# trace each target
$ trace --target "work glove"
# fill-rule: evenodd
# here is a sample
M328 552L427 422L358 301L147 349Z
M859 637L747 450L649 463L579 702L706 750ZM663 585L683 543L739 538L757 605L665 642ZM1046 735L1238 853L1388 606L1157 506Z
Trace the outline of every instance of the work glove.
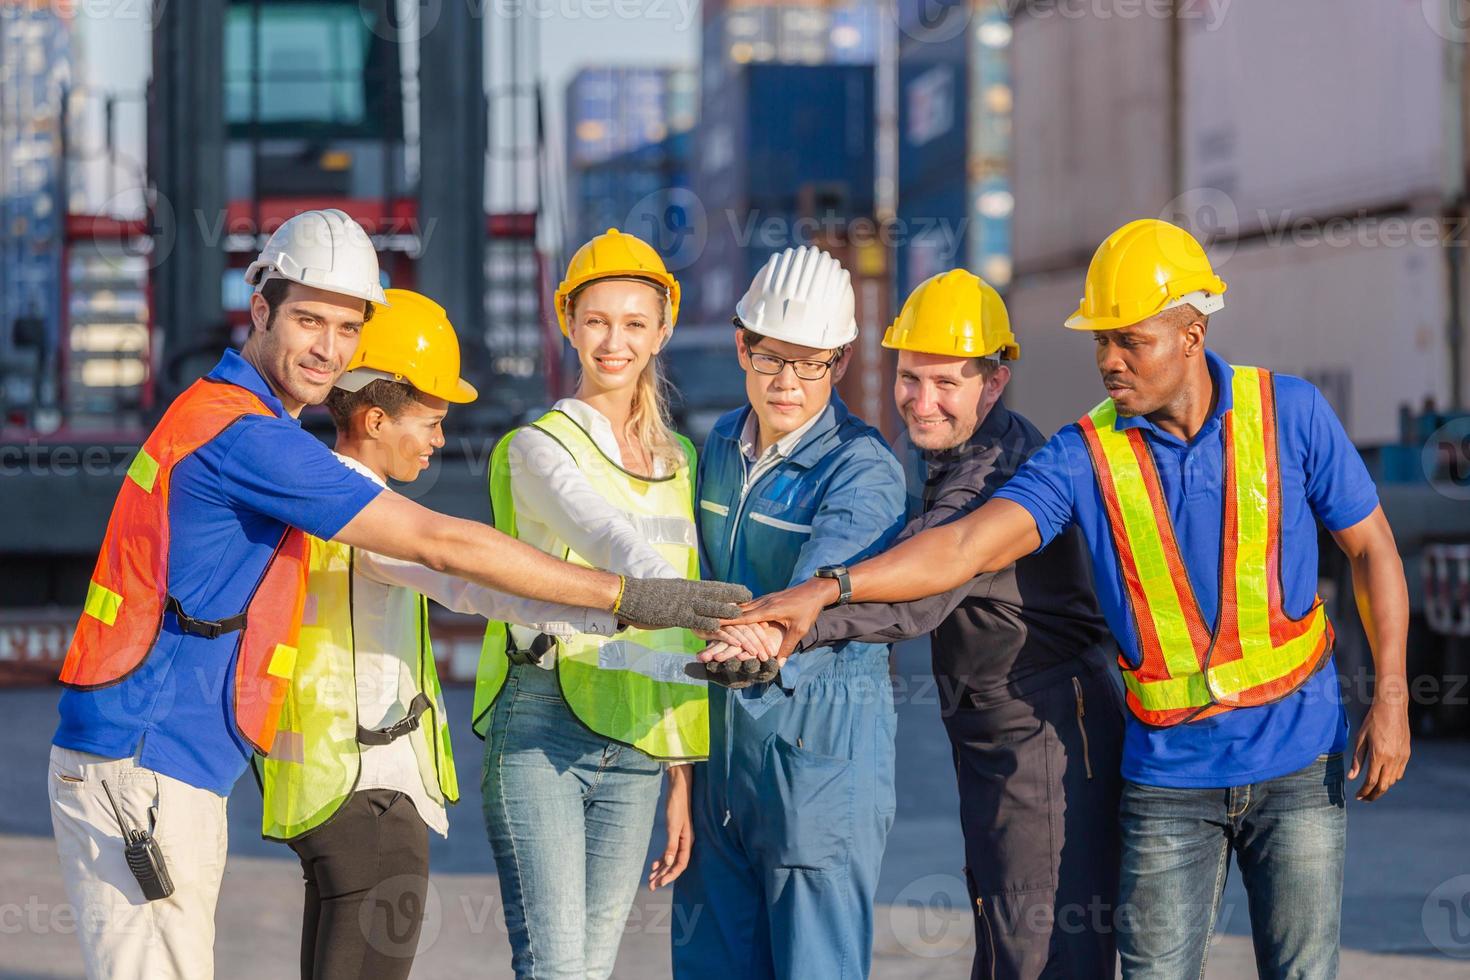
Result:
M644 628L677 628L713 632L720 628L720 620L739 616L738 604L751 598L751 592L743 586L728 583L667 578L629 578L625 579L623 595L616 614L621 621Z
M685 673L689 677L719 684L733 690L743 689L754 684L771 682L778 676L781 668L777 660L740 659L733 658L725 661L711 661L707 663L695 660L685 665Z

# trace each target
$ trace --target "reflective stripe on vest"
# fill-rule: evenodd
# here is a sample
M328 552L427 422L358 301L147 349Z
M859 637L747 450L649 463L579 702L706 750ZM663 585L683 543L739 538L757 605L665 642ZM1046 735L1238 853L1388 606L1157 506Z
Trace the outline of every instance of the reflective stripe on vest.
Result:
M588 728L606 738L636 747L653 758L664 760L704 758L708 753L708 708L706 683L686 677L682 668L704 644L686 630L642 630L629 628L610 638L584 634L557 641L557 669L561 690L571 710ZM593 487L625 517L663 558L691 579L698 577L699 567L693 508L694 449L689 442L678 437L688 463L671 476L649 480L626 471L604 456L591 437L566 414L553 410L533 424L567 450ZM476 683L474 729L483 738L488 730L490 710L508 675L505 623L488 624ZM490 493L497 528L516 537L517 530L511 486L510 457L515 431L498 443L491 462ZM584 566L590 564L562 544L562 558Z
M132 462L118 492L77 627L59 676L62 683L78 689L94 689L117 683L140 667L156 645L168 596L169 504L172 471L178 463L246 415L272 415L259 398L238 385L202 379L181 394L169 407ZM240 638L232 694L234 721L242 736L257 749L269 746L293 665L305 580L305 535L293 527L285 532L250 599Z
M352 613L353 548L308 536L310 549L306 610L301 628L296 668L269 754L255 758L263 799L262 836L289 842L325 824L354 792L358 780L362 747L357 742L358 710ZM417 729L402 737L412 740L420 777L431 798L441 804L459 800L448 722L427 628L427 599L418 596L418 615L396 624L392 643L417 651L416 688L398 691L400 703L406 705L422 690L432 702Z
M1142 722L1164 727L1234 709L1272 703L1295 691L1328 659L1334 638L1320 596L1302 618L1291 618L1283 609L1281 577L1281 491L1274 386L1270 372L1252 367L1233 367L1233 407L1223 414L1224 480L1219 613L1215 630L1205 623L1179 546L1152 454L1140 429L1116 429L1117 413L1112 400L1104 401L1079 422L1101 493L1137 633L1141 662L1137 669L1123 669L1129 707Z

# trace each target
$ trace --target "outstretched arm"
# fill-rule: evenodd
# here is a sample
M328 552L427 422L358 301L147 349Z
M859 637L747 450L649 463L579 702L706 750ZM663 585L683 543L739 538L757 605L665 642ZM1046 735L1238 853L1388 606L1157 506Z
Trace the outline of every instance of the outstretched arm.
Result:
M617 612L623 620L642 626L715 630L719 617L736 612L732 604L750 596L747 589L729 584L678 579L621 579L618 575L566 563L480 523L441 515L391 491L384 491L363 509L332 539L457 576L510 594Z
M999 570L1041 546L1041 538L1034 519L1026 508L1007 499L993 499L971 514L949 524L931 528L850 569L853 602L905 602L952 591L979 574ZM770 622L786 631L781 653L787 655L811 627L822 609L839 599L839 587L834 579L814 579L743 605L741 615L727 622L736 623Z

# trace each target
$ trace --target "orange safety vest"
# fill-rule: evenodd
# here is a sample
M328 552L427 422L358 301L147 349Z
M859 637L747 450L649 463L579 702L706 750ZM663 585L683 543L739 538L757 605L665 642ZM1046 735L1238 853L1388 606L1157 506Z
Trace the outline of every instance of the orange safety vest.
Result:
M1233 407L1223 414L1224 500L1218 621L1213 631L1203 619L1179 546L1152 454L1140 429L1116 429L1117 409L1109 398L1079 421L1101 494L1135 626L1142 663L1135 669L1122 662L1128 705L1138 719L1154 726L1169 726L1238 708L1266 705L1292 694L1325 663L1333 648L1333 632L1319 595L1302 618L1292 618L1283 611L1281 576L1281 488L1274 387L1270 371L1249 367L1233 367Z
M268 751L293 671L306 585L306 536L296 528L286 529L244 612L216 623L190 618L168 592L169 496L174 466L245 415L272 415L257 396L237 385L202 378L183 393L170 406L129 467L113 509L73 640L61 669L61 683L83 691L116 684L139 668L156 645L165 612L172 609L186 633L214 637L238 630L241 635L234 680L233 705L235 722L242 736L259 751Z

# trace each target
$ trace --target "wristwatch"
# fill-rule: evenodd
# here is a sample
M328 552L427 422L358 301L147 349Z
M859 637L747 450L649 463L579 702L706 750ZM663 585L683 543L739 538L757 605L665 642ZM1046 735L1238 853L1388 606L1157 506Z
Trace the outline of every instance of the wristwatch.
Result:
M840 593L837 601L826 608L843 605L850 603L852 596L852 588L848 568L843 564L819 567L814 573L815 577L827 578L835 580L839 587Z

